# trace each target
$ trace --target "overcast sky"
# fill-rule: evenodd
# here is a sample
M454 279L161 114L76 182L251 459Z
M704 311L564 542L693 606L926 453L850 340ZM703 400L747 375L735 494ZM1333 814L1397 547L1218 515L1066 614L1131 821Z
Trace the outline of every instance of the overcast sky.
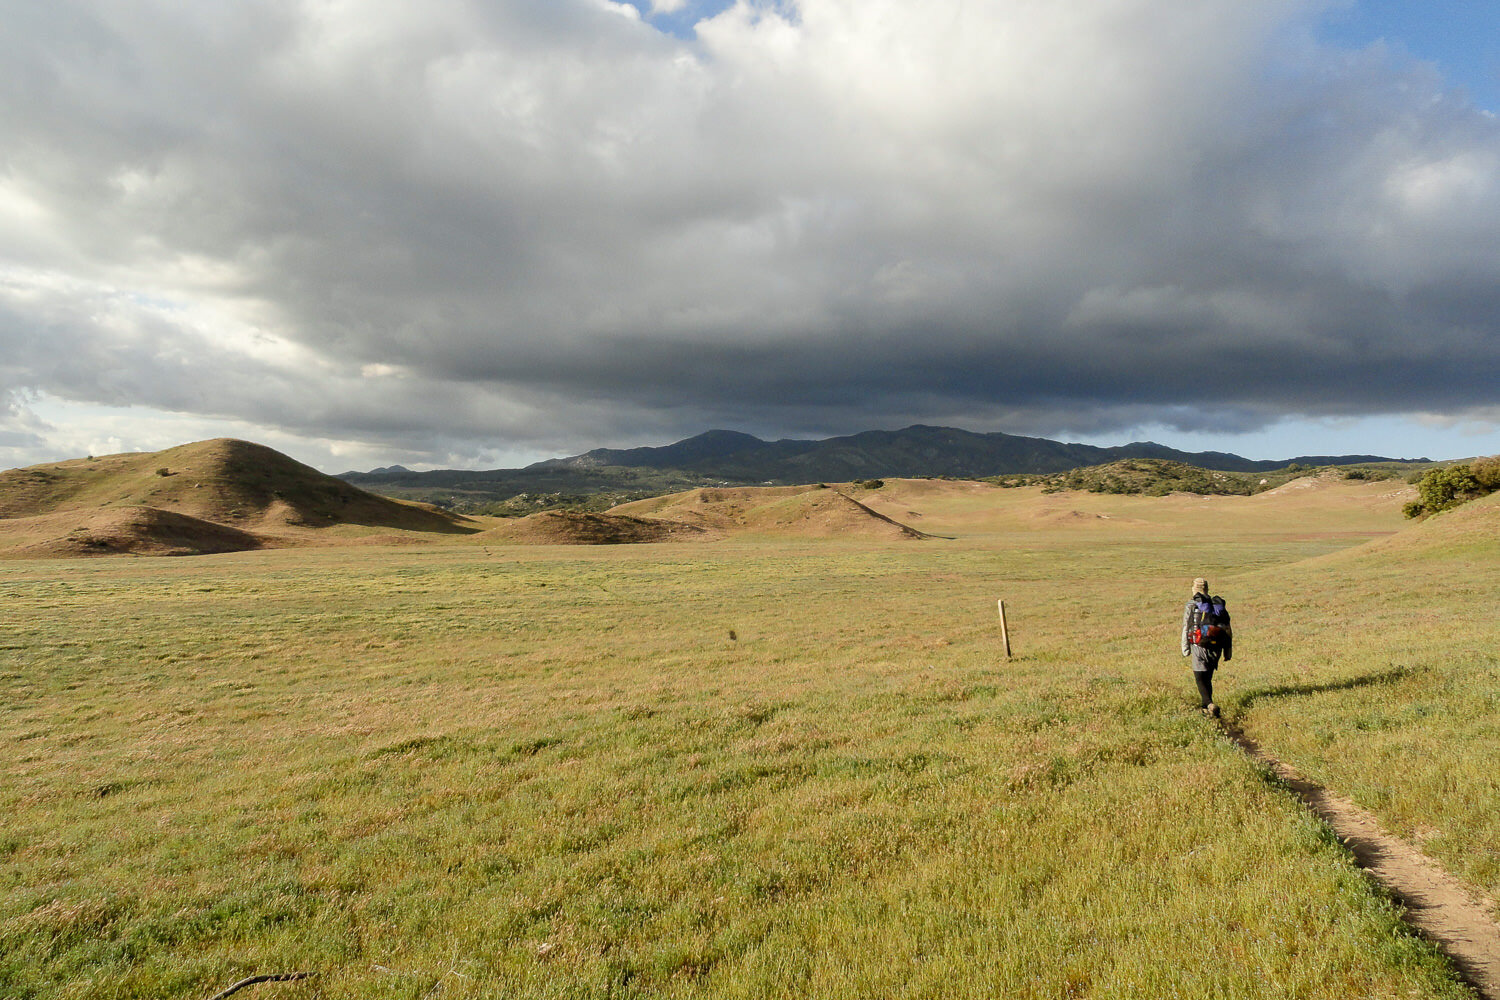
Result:
M264 442L329 471L388 464L494 468L610 445L663 444L713 427L809 438L921 422L1110 444L1143 438L1264 458L1351 451L1443 458L1500 451L1500 22L1492 0L1067 0L642 0L634 5L596 0L0 0L0 467L234 435Z

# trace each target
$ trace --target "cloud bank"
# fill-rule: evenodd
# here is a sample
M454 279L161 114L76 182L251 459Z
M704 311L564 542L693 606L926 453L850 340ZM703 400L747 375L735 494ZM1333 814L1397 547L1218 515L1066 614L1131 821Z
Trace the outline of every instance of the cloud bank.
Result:
M28 399L143 407L452 460L506 443L552 453L732 426L763 433L835 433L920 420L1026 433L1098 433L1150 423L1243 432L1283 418L1420 412L1451 421L1482 419L1500 404L1500 127L1418 62L1318 45L1313 28L1332 3L1309 0L1085 0L971 5L957 0L743 0L699 20L690 39L662 32L635 8L602 0L260 1L229 5L61 1L11 12L0 54L0 431L11 440L46 437ZM687 0L654 0L646 12L693 16Z

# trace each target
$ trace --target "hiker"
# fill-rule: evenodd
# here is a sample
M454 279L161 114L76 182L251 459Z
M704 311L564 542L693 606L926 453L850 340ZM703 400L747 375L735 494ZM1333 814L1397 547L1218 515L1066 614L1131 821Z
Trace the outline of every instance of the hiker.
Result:
M1191 668L1201 700L1201 708L1205 715L1217 719L1220 715L1220 709L1213 700L1212 679L1221 657L1226 662L1232 659L1232 632L1227 611L1222 597L1210 597L1208 580L1198 577L1193 582L1193 593L1184 610L1181 638L1182 656L1191 658Z

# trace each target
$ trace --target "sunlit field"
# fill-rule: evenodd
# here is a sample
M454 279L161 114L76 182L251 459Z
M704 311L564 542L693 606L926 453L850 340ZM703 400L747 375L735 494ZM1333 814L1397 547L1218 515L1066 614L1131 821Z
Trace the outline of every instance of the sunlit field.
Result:
M1225 713L1302 771L1346 792L1491 897L1500 893L1497 853L1496 507L1484 501L1412 528L1388 484L1327 483L1248 498L1129 498L913 481L860 497L883 513L943 538L914 542L740 537L715 543L592 547L501 546L457 539L425 547L282 550L175 559L109 559L3 563L0 687L0 997L205 997L247 975L308 970L315 979L253 987L255 997L1209 997L1392 998L1468 996L1430 944L1414 939L1328 831L1201 715L1177 637L1190 579L1206 574L1236 616L1236 655L1217 680ZM1003 656L995 603L1005 599L1015 656Z
M1275 571L1247 575L1243 585L1265 591L1253 630L1264 647L1245 667L1228 702L1266 746L1311 777L1346 794L1381 818L1388 830L1416 844L1493 901L1500 897L1500 605L1500 497L1492 497L1435 517L1386 542Z

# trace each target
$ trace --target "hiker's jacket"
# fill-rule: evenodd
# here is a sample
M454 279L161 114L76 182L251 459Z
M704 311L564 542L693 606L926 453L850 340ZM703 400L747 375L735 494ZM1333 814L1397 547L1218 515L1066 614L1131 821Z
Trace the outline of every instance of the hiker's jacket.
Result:
M1215 669L1220 660L1221 652L1191 643L1190 632L1198 606L1196 600L1189 600L1185 606L1181 636L1182 656L1191 656L1191 668L1195 671L1206 671ZM1233 633L1231 629L1222 651L1222 659L1228 661L1232 659Z

